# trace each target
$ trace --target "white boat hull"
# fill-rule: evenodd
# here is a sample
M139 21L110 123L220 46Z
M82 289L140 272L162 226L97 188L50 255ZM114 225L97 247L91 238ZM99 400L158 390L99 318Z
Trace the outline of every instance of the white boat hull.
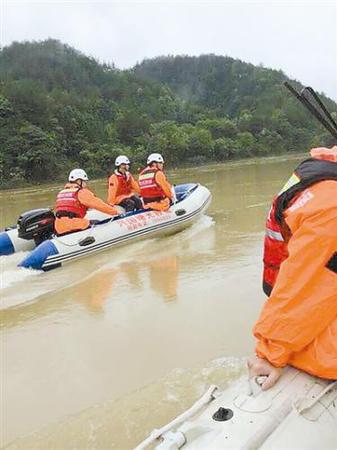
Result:
M123 245L129 242L146 238L152 236L159 236L174 233L183 229L195 222L206 210L211 200L211 195L208 189L200 185L189 185L193 187L190 192L186 192L186 196L180 195L181 200L165 212L153 211L142 211L116 218L112 218L96 211L89 211L87 217L102 222L85 230L54 238L43 242L30 253L19 265L23 267L41 270L49 270L76 259L113 247Z
M211 388L207 395L188 411L160 430L155 430L150 437L135 449L139 450L147 449L150 444L157 443L156 450L202 450L243 449L282 450L286 449L307 450L337 450L337 382L316 378L293 368L287 368L278 383L268 391L262 391L255 380L240 380L221 393L216 387ZM218 412L217 416L225 420L219 421L212 417Z

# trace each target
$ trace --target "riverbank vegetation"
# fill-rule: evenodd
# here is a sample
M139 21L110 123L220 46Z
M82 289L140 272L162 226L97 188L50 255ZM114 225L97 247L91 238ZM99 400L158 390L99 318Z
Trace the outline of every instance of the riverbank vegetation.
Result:
M112 64L101 63L58 41L50 39L42 42L14 43L0 51L0 176L2 186L64 179L71 168L84 167L92 178L106 175L112 170L115 157L121 153L128 154L136 168L143 166L148 152L161 152L170 167L230 160L237 158L306 151L311 146L329 144L329 136L301 105L287 93L282 83L289 78L282 72L246 63L239 60L216 55L161 57L144 61L129 70L119 70ZM322 96L330 111L337 111L336 103Z

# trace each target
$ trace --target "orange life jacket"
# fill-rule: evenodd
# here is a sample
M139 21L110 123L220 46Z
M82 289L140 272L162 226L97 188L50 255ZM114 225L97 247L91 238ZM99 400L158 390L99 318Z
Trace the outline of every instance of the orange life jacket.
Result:
M132 177L128 174L125 175L121 174L118 170L114 170L114 174L117 178L118 183L117 188L116 197L122 196L124 195L128 195L132 193L131 178Z
M67 217L74 218L72 217L83 218L85 216L88 208L79 202L78 197L78 193L81 188L80 186L69 183L58 194L56 200L55 212L57 217Z
M156 174L160 169L150 167L146 167L139 175L139 183L142 197L145 203L159 201L167 197L166 196L163 190L157 183L155 179Z
M314 152L319 149L314 149L310 152L315 157L302 161L296 169L281 191L275 198L267 218L264 245L264 254L263 261L264 265L263 278L263 290L269 297L276 280L282 262L288 257L287 244L291 235L290 231L284 220L283 213L305 189L323 180L337 180L337 165L332 158L336 153L327 151L330 149L325 149L325 152Z

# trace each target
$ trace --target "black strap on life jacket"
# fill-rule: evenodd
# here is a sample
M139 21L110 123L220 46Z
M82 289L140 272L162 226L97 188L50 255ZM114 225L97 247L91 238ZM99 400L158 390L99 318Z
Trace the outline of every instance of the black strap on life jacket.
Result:
M283 215L284 211L286 210L292 199L307 188L319 182L327 180L337 180L337 163L330 161L313 158L308 158L299 164L299 165L295 170L295 174L300 178L300 182L291 187L280 195L276 200L275 217L277 221L280 225L284 226Z
M326 266L328 269L337 274L337 252L335 252L328 262Z
M145 204L146 204L154 202L159 202L167 197L163 196L157 196L159 197L155 197L143 198L144 205Z
M81 217L77 214L73 212L69 211L65 211L59 210L61 211L57 211L55 214L57 218L67 217L72 219L73 218L77 218Z

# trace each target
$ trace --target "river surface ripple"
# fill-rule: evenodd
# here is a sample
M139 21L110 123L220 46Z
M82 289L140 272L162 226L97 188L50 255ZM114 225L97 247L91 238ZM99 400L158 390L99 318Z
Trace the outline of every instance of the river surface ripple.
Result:
M1 327L2 423L1 445L10 449L131 449L154 428L163 425L192 404L213 383L223 386L245 372L245 357L254 350L251 329L265 298L261 289L261 262L264 222L272 197L281 187L297 164L296 157L282 158L278 157L172 171L167 174L173 183L200 182L211 190L213 199L207 214L190 228L173 236L147 240L91 256L47 273L18 269L16 265L23 255L1 257ZM0 209L1 227L15 223L19 214L26 210L53 205L59 185L0 192ZM101 180L91 184L97 194L106 198L106 182Z

